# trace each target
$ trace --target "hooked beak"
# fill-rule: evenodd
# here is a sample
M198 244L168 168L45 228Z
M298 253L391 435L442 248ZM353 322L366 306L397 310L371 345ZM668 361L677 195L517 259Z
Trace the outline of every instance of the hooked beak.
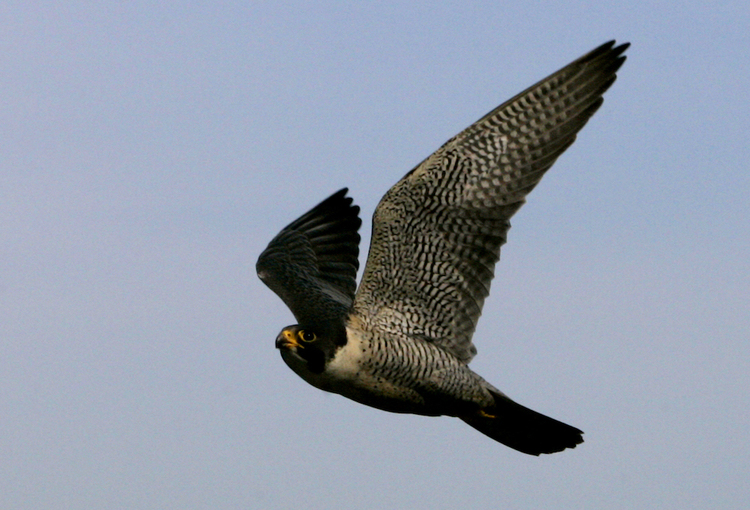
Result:
M288 329L284 329L278 336L275 343L276 348L284 350L296 350L301 347L297 340L296 336L292 330Z

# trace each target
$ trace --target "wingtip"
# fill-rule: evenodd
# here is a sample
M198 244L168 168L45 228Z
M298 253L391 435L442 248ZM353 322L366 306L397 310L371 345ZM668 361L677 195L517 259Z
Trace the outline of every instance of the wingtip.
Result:
M334 193L329 198L337 197L337 198L341 197L345 197L348 193L350 188L346 187L345 187L340 189ZM350 197L349 197L347 198L352 198Z
M613 60L619 62L618 67L625 61L626 57L623 53L630 47L630 42L625 42L615 47L616 41L613 39L599 46L582 56L578 61L580 63L588 63L602 59Z
M614 51L618 51L616 52L621 53L623 52L629 48L631 44L630 42L625 42L614 48L613 52ZM612 41L613 43L616 41Z
M627 55L622 54L630 47L631 43L629 42L625 42L616 47L611 50L612 56L616 56L620 58L616 59L620 62L620 66L627 59Z

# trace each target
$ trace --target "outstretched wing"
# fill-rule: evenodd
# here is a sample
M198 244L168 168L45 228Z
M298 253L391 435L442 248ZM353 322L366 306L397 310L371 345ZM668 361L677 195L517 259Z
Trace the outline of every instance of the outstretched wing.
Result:
M471 339L493 276L501 245L505 242L511 216L522 206L527 195L566 148L572 144L577 134L602 103L602 95L615 81L617 71L626 58L622 54L629 44L615 46L612 40L580 58L501 105L450 140L391 188L378 205L373 220L373 235L367 264L354 304L354 312L370 327L388 333L406 335L430 341L468 363L476 352Z
M352 305L355 291L360 237L357 232L361 224L358 206L352 205L352 199L346 196L347 188L337 192L283 229L270 243L260 256L256 264L257 276L286 303L299 323L308 327L330 324L337 319L343 320Z

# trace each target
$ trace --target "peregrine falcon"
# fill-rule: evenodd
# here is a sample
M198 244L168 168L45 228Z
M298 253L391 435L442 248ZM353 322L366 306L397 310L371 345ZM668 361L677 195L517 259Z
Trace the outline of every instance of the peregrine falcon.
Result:
M403 177L384 196L374 212L370 252L360 285L357 289L359 209L341 189L282 230L261 254L256 265L259 278L285 302L299 323L284 328L274 342L286 364L310 385L385 411L458 418L489 437L523 453L534 455L558 452L583 442L581 430L519 405L467 366L477 352L472 339L513 214L522 206L528 194L602 104L602 95L614 82L629 43L617 46L611 40L507 101L452 138Z

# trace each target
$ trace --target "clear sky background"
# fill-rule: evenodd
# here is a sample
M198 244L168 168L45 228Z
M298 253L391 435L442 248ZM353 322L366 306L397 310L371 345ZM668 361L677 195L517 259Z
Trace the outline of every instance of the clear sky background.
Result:
M750 9L747 2L628 3L580 2L448 2L423 8L409 2L56 2L4 0L0 10L0 507L11 509L293 509L497 509L742 508L750 499L750 143ZM517 213L474 339L480 351L471 367L521 403L585 430L585 443L572 451L536 458L507 449L455 419L387 414L311 388L286 367L274 347L275 336L294 319L283 304L255 275L255 259L278 230L340 187L348 186L364 217L362 250L366 254L372 211L387 189L443 142L509 97L613 37L631 43L627 61L598 112Z

